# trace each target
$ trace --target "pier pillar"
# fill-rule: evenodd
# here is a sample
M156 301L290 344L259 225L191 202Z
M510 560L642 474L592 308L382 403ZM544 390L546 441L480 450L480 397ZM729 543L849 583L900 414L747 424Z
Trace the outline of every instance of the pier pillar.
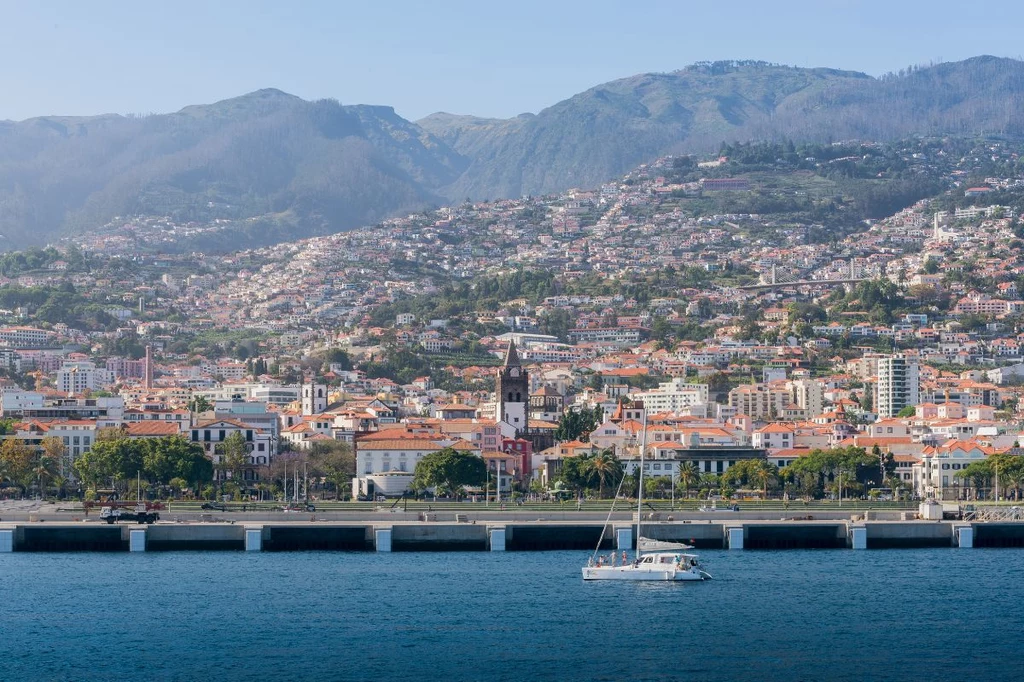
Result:
M14 529L0 529L0 553L9 553L14 551Z
M381 529L375 529L374 533L375 543L376 552L392 552L392 528L383 528Z
M954 530L957 542L957 546L960 548L973 548L973 527L969 525L965 525L963 526L957 526Z
M129 552L146 552L146 529L133 529L129 531Z
M506 527L497 527L489 529L489 536L490 552L506 551Z
M727 530L728 546L730 550L740 550L744 549L744 527L729 527Z
M262 551L262 528L246 528L245 530L244 543L245 551L250 552L257 552Z
M867 549L867 529L863 526L855 526L850 528L851 547L855 550L862 550Z
M623 550L633 549L633 537L632 526L628 527L615 528L616 545L616 549Z

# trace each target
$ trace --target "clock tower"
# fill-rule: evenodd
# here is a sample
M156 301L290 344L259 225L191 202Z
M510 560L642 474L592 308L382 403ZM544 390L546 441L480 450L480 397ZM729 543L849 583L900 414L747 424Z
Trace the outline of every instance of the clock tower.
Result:
M498 409L498 419L515 428L517 435L527 433L528 429L529 383L527 374L522 367L513 341L510 340L503 363L498 375L496 386Z

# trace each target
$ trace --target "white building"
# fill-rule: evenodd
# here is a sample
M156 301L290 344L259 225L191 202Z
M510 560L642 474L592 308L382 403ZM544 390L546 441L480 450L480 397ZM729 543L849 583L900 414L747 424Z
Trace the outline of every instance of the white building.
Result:
M668 382L661 383L657 389L637 394L637 398L643 402L648 414L667 412L672 413L677 413L686 408L696 405L706 404L709 399L709 390L707 384L697 384L687 383L685 379L676 377Z
M78 394L86 390L98 390L110 386L114 380L113 372L103 368L97 368L95 363L87 361L65 363L58 372L56 378L56 387L63 392L70 394Z
M55 337L54 332L29 327L17 326L15 327L8 327L0 329L0 345L5 345L14 348L41 348L51 346Z
M875 399L876 411L881 419L895 417L905 407L918 405L920 396L920 381L918 364L916 360L901 353L878 359L878 379Z

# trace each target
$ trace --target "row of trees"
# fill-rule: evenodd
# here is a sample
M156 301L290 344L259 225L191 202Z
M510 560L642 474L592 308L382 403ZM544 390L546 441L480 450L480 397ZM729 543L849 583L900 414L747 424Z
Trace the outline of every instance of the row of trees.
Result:
M1001 453L970 464L954 474L954 478L973 494L974 499L980 498L985 490L993 490L993 497L1009 497L1011 491L1014 500L1021 500L1021 490L1024 486L1024 455L1015 455Z
M108 485L116 490L125 490L131 482L138 480L145 481L148 486L168 486L178 491L191 487L198 489L213 479L214 468L212 463L205 455L201 447L180 436L138 439L128 438L119 428L106 431L101 431L91 449L75 461L74 468L79 477L88 489L106 488ZM240 465L237 453L232 464ZM244 454L244 440L241 448Z
M50 486L55 486L61 496L69 480L66 464L67 449L59 438L48 437L42 440L39 447L33 447L21 440L13 438L4 439L0 447L0 484L17 486L24 497L32 486L38 486L41 493L45 493Z
M784 491L811 497L820 497L829 492L839 497L862 494L867 485L881 482L884 475L889 474L888 482L895 491L903 485L893 474L892 457L884 457L878 452L867 453L863 448L847 447L813 451L781 470L764 459L741 460L721 474L702 473L695 462L684 462L674 479L645 472L644 494L651 496L667 495L673 485L684 498L694 492L731 494L737 489L756 490L766 497L773 491ZM624 463L609 449L597 453L565 458L556 487L581 496L590 493L601 499L620 490L627 496L636 496L639 490L638 472L626 475ZM483 459L476 455L447 448L426 456L415 466L413 486L416 490L436 489L440 494L458 496L463 488L484 486L487 481L487 469ZM1019 461L1020 472L1019 485L1024 485L1024 456ZM1011 471L1009 464L1003 471Z
M282 489L286 481L293 485L295 471L301 469L303 483L301 494L308 497L311 488L321 492L331 489L339 498L355 472L355 457L350 444L339 442L316 443L309 451L283 453L269 466L251 466L248 445L240 433L233 434L218 444L219 463L215 466L200 446L179 435L166 437L138 439L129 438L123 429L101 430L90 450L71 462L65 444L58 438L44 438L38 447L15 438L4 439L0 445L0 484L17 487L22 497L35 488L43 496L53 492L59 497L66 496L68 484L76 480L88 491L107 489L123 495L138 481L151 491L156 488L158 494L169 492L178 493L190 488L197 496L212 497L214 490L212 483L218 469L226 491L237 496L258 487L261 493L272 494Z
M782 491L812 497L820 497L828 493L841 497L845 495L860 495L871 482L881 484L883 477L896 492L903 483L893 475L894 465L891 456L884 457L878 452L867 453L863 448L849 447L824 450L816 449L781 470L764 459L741 460L721 474L701 472L695 462L684 462L674 478L645 472L644 495L657 496L668 492L674 484L680 495L687 497L693 492L704 494L718 492L729 495L737 489L756 490L766 497L773 491ZM639 482L636 473L626 476L624 464L609 449L598 453L564 459L559 479L564 487L580 495L592 492L600 498L622 486L623 493L629 496L637 495Z

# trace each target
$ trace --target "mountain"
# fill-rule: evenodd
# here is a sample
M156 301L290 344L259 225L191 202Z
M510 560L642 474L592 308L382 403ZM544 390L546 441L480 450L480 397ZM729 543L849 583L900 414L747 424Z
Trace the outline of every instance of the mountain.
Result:
M285 214L298 233L337 231L377 221L394 213L442 201L431 189L453 182L469 164L428 133L401 118L388 107L345 107L332 100L309 102L271 88L206 106L189 106L174 114L149 116L47 117L0 123L0 231L11 245L41 242L65 230L89 230L117 216L135 214L170 215L181 221Z
M536 113L501 120L439 113L413 123L386 106L342 105L333 100L307 101L272 88L207 105L189 106L175 113L149 116L42 117L19 122L0 121L0 248L44 242L69 231L91 230L119 215L169 215L179 221L264 217L238 234L221 236L221 243L234 246L347 229L436 203L546 193L572 187L593 187L663 154L716 151L721 143L765 139L821 141L848 139L886 140L932 134L1022 136L1024 128L1024 61L979 56L965 61L915 68L881 78L835 69L786 67L758 61L699 63L671 73L643 74L597 86Z
M450 198L488 198L546 193L573 186L592 187L659 155L680 152L707 152L717 149L721 142L784 138L815 141L850 139L890 140L917 134L1021 134L1024 90L1024 62L982 56L961 62L911 69L879 80L862 73L821 68L806 69L755 62L700 63L672 73L638 75L597 86L533 115L504 120L484 119L440 113L419 120L419 125L473 161L463 176L443 192Z

